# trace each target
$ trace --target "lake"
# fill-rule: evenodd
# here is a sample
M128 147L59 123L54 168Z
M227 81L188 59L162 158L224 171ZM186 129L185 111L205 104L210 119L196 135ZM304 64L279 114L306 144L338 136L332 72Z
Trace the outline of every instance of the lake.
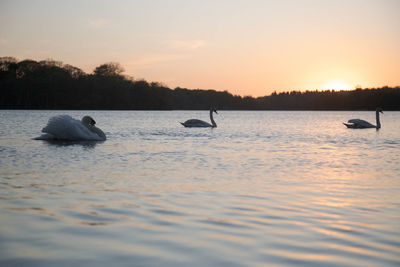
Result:
M341 123L353 118L361 118L375 124L375 112L308 111L220 111L214 117L218 128L185 128L178 123L193 118L209 121L209 111L16 111L0 110L0 266L289 266L400 266L400 112L385 112L381 116L382 129L348 129ZM34 140L51 116L68 114L77 119L90 114L108 137L105 142L53 142Z

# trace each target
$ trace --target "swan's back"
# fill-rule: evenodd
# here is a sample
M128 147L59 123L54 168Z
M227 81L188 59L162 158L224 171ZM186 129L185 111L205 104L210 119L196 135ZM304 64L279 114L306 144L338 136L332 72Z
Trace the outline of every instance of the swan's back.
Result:
M212 127L212 125L204 121L197 119L190 119L188 120L183 123L180 123L184 126L187 127Z
M84 141L93 140L100 141L106 139L101 137L95 133L89 130L81 121L74 119L68 115L58 115L60 116L55 116L49 119L48 124L41 131L46 134L41 136L42 138L39 137L38 139L46 139L69 140L86 140Z
M352 119L348 120L348 123L354 124L352 125L354 126L350 128L376 128L376 126L372 125L372 124L364 120L358 119ZM346 123L345 125L347 125Z

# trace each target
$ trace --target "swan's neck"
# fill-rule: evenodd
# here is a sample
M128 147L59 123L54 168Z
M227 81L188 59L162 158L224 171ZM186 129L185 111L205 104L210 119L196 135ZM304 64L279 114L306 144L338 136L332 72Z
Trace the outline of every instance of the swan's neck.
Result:
M217 127L217 126L213 118L213 110L210 110L210 118L212 125L212 127Z
M379 111L376 111L376 128L379 129L381 128L380 120Z

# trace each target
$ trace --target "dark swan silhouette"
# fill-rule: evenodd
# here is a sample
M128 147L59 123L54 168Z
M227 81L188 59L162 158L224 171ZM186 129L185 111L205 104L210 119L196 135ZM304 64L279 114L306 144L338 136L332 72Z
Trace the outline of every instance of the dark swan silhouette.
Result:
M376 111L376 126L364 120L358 119L354 119L348 120L348 123L342 123L349 128L359 129L368 128L373 128L380 129L381 127L379 113L382 113L383 115L383 111L381 108L377 108Z
M88 116L84 116L81 121L77 120L73 118L68 115L59 115L50 118L46 126L41 130L44 134L34 139L39 140L56 140L79 141L102 141L106 140L106 136L102 130L95 126L96 122L92 117Z
M216 109L210 109L210 119L212 124L209 123L201 120L195 119L190 119L186 121L183 124L181 121L181 124L185 127L209 127L213 128L217 127L217 125L214 120L213 117L213 112L217 113Z

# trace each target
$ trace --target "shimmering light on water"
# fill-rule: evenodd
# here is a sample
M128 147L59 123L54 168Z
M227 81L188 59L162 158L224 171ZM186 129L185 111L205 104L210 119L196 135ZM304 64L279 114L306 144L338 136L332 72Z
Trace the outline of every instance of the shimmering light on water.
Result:
M192 265L201 266L316 265L333 266L400 265L400 112L386 112L382 117L382 129L351 130L344 127L341 123L351 118L362 118L374 123L374 112L246 112L220 111L216 117L217 129L186 129L178 123L190 118L208 119L208 111L133 112L129 111L0 111L0 266L72 266ZM68 114L78 119L87 114L95 118L99 127L107 134L108 140L104 142L50 142L33 140L50 117L58 114Z

